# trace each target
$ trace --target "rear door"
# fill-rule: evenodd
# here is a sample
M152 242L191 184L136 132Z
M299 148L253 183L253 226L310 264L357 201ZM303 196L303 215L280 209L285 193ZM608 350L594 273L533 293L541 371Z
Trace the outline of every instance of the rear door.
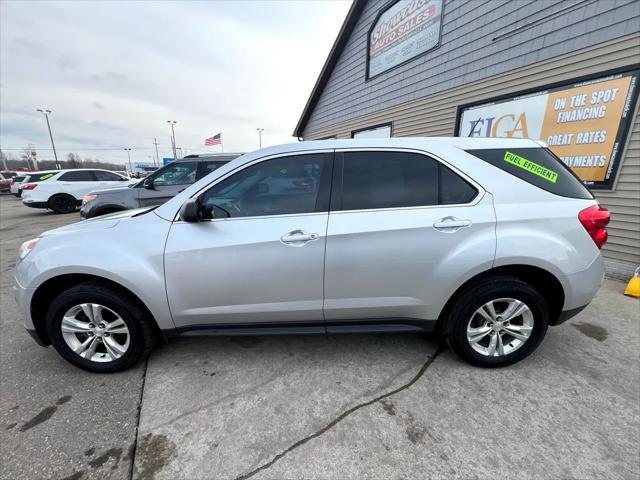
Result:
M195 182L198 165L196 161L190 162L175 162L153 174L145 179L139 193L139 199L141 207L158 205L163 203L177 194Z
M436 320L441 300L470 271L490 268L495 250L495 216L490 195L457 172L432 157L416 152L379 150L375 151L346 151L336 153L333 188L326 244L324 313L329 332L345 320L377 320L404 324Z

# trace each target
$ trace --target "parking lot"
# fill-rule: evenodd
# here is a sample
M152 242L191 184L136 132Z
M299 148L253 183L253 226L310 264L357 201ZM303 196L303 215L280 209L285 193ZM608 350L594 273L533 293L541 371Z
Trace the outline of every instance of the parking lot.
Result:
M622 296L625 284L607 279L592 305L563 326L551 328L541 347L527 360L506 369L488 370L467 366L433 338L414 334L321 336L202 338L177 339L153 352L146 363L126 372L107 375L90 374L68 364L51 349L39 348L24 331L10 289L18 244L42 232L80 219L79 214L61 215L25 208L15 196L0 194L1 265L0 408L1 477L8 479L35 478L243 479L448 478L584 478L631 479L640 476L640 312L638 300Z

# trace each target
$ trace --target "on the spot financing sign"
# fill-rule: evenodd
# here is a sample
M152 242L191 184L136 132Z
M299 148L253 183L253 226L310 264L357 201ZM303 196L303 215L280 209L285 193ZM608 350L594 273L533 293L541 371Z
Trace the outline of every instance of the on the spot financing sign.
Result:
M379 17L370 31L368 49L368 77L373 77L437 46L439 42L442 16L443 0L399 0L384 11Z
M625 140L632 121L637 96L639 71L631 71L549 89L461 109L458 126L458 135L466 137L499 137L530 138L546 142L554 153L582 179L584 183L592 188L612 188Z

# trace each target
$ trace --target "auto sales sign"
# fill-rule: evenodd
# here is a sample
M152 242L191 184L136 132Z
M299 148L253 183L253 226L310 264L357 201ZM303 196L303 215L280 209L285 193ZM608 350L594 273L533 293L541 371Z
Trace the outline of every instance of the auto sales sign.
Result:
M374 23L369 33L368 54L368 78L373 77L409 60L439 45L443 0L400 0L382 12Z
M588 185L592 188L611 189L633 117L638 90L638 79L640 71L632 71L559 86L527 94L461 108L458 120L458 135L469 137L497 137L530 138L546 142L552 151Z

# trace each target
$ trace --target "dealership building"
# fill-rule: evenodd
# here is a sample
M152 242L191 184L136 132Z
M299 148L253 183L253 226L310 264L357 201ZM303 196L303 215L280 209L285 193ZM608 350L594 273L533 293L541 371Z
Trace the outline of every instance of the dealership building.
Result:
M355 0L337 37L293 134L305 140L336 138L426 136L497 136L542 139L590 187L600 202L612 212L608 242L603 249L608 275L628 279L640 262L640 121L638 113L638 96L640 69L640 6L637 0Z

